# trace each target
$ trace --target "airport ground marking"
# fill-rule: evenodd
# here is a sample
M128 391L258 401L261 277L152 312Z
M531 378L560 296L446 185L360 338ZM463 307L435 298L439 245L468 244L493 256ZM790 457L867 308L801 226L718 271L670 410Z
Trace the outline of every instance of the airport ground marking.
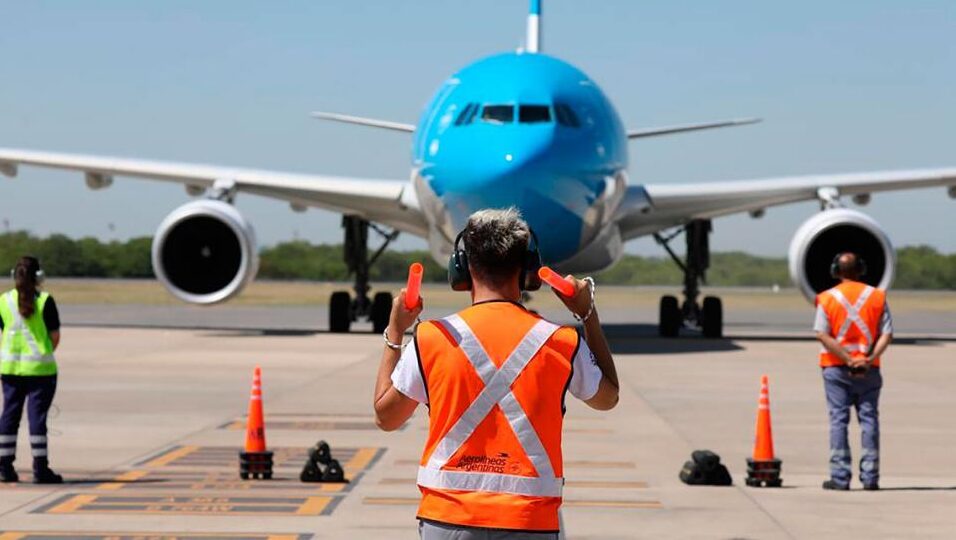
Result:
M260 482L241 480L232 472L203 472L181 471L165 469L153 470L136 469L117 475L113 480L98 485L93 489L105 491L115 491L128 488L132 489L152 491L159 490L166 491L177 490L200 491L276 491L299 493L305 496L317 493L331 493L344 494L360 481L364 474L363 470L349 472L349 482L335 483L302 483L297 478L277 476L266 482Z
M144 464L147 467L160 467L165 466L176 460L195 452L201 448L200 446L186 445L175 448L155 458Z
M331 514L342 497L332 496L282 497L226 497L218 496L196 497L161 496L126 496L75 494L68 494L42 507L35 509L30 513L65 514L136 514L159 515L234 515L257 516L318 516Z
M143 470L133 470L117 475L112 482L103 483L95 488L99 490L118 490L124 487L125 483L136 481L148 475L149 471Z

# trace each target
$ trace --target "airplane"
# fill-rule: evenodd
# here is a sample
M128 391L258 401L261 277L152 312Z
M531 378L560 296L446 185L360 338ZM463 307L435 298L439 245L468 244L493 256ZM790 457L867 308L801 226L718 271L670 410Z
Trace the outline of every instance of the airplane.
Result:
M517 207L537 233L542 260L562 273L596 272L614 264L622 255L626 240L652 235L683 271L683 300L669 294L660 298L658 329L661 336L676 337L682 328L697 329L707 338L723 335L723 307L718 296L699 297L709 264L709 238L714 218L745 212L758 219L768 207L804 201L819 201L821 210L798 227L789 248L789 269L793 281L808 300L835 283L826 269L836 253L846 249L860 253L869 266L865 281L886 290L892 282L896 263L894 248L882 227L868 215L845 206L844 197L864 206L875 192L940 186L956 199L956 168L946 168L786 177L725 182L630 185L627 176L629 140L756 123L754 118L627 130L611 102L592 79L571 64L542 52L542 0L530 0L525 47L516 51L493 55L468 64L441 85L415 125L336 113L315 112L317 118L411 134L413 155L410 180L376 180L4 148L0 148L0 174L15 178L21 165L73 170L83 173L89 189L108 188L117 175L180 183L191 197L203 196L176 209L160 223L151 249L154 274L173 296L193 304L216 304L237 295L255 276L258 263L254 229L232 204L239 192L287 201L295 212L315 206L343 214L345 262L354 278L354 293L335 291L329 301L330 331L347 333L355 321L368 319L377 333L385 330L392 298L388 291L371 295L369 271L378 256L400 232L426 238L435 261L446 263L456 236L472 212L487 207ZM680 233L686 237L686 256L681 260L669 245ZM382 246L369 257L369 229L383 236Z

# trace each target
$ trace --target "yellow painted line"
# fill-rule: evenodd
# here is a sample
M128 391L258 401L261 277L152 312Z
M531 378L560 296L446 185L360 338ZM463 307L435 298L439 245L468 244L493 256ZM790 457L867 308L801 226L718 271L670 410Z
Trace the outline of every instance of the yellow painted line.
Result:
M201 447L195 446L182 446L158 457L145 464L146 467L159 467L164 466L178 459L197 451Z
M639 508L654 509L663 508L663 504L658 501L603 501L597 500L593 501L583 500L565 500L562 506L575 507L618 508ZM368 505L389 506L414 506L419 504L419 498L403 497L365 497L362 503Z
M344 491L349 484L343 483L319 483L319 492L325 492L336 493Z
M378 448L367 447L365 448L360 448L347 463L342 466L347 471L351 472L364 470L374 458L378 451Z
M83 506L96 500L97 496L93 495L77 495L46 511L45 513L52 514L69 513L73 513Z
M316 516L321 515L324 510L332 500L330 497L309 497L295 512L296 515L301 515Z
M227 425L224 429L231 430L244 430L246 425L244 420L237 420Z
M27 536L27 533L13 532L5 532L0 534L0 540L18 540L23 538Z
M633 508L656 509L663 508L663 504L658 501L649 500L647 501L599 501L575 500L569 501L565 500L562 506L575 507L619 508Z
M149 471L141 470L135 470L126 472L115 477L113 482L103 483L95 488L99 490L117 490L122 488L125 482L129 482L137 480L147 475Z

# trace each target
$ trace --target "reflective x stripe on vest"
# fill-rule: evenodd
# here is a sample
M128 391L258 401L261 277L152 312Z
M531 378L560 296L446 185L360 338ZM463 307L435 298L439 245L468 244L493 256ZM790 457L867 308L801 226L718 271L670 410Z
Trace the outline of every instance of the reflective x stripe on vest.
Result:
M18 365L13 369L3 369L4 374L11 370L14 374L27 375L43 375L55 373L55 368L49 365L54 363L53 351L46 351L50 347L40 345L35 335L19 312L16 299L13 291L3 294L3 299L9 320L9 325L5 325L0 346L0 363L27 363L20 370ZM38 304L37 315L43 317Z
M544 497L561 497L563 479L556 477L547 452L524 411L512 393L511 386L525 368L559 327L542 319L537 322L498 369L464 320L458 314L439 321L449 333L457 338L460 348L484 383L484 388L435 448L427 464L419 468L418 485L428 488L473 491L480 491ZM532 477L484 472L441 470L474 432L477 427L492 411L496 404L500 407L538 476Z
M826 291L838 302L839 302L846 312L846 318L834 339L843 346L846 347L843 342L851 325L855 325L861 333L865 340L865 344L855 344L847 350L868 354L873 344L873 337L870 332L869 328L860 315L860 311L865 305L874 290L872 286L868 286L862 291L855 304L851 304L841 291L835 288Z

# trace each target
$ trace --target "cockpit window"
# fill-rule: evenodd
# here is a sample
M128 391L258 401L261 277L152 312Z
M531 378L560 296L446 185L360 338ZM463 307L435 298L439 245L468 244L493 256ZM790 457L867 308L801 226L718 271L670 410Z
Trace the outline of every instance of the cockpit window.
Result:
M543 123L550 122L551 120L550 108L546 105L519 105L519 123Z
M569 106L565 104L555 104L554 108L555 110L555 115L559 124L568 127L580 127L580 122L577 116Z
M481 119L486 122L498 124L512 123L514 120L514 105L485 105L481 114Z
M477 103L468 103L461 112L455 121L455 126L460 126L465 124L470 123L474 115L472 110L477 108Z

